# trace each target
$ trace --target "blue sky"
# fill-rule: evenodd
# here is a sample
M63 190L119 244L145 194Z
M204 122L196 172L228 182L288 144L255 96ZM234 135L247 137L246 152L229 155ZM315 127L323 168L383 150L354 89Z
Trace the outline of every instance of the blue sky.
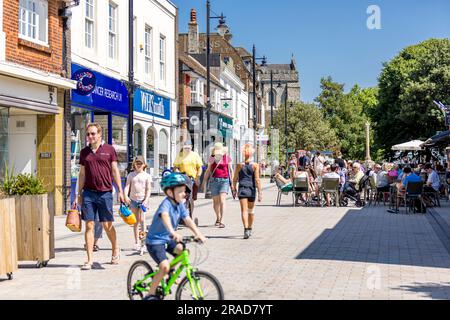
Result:
M404 47L418 43L429 38L450 38L450 0L374 0L370 1L364 0L283 0L271 1L243 0L211 0L212 10L219 15L223 11L227 18L227 23L233 35L232 45L241 46L251 50L253 42L257 48L258 55L266 55L271 63L289 63L292 52L296 56L302 87L301 100L311 102L320 92L320 78L330 75L336 81L346 84L346 91L355 84L365 87L375 86L382 67L382 63L388 61L401 51ZM186 32L191 8L196 8L201 32L205 32L206 0L171 0L180 8L180 32ZM381 11L381 30L371 30L367 29L367 8L371 5L378 5ZM217 26L217 21L212 21L212 27Z

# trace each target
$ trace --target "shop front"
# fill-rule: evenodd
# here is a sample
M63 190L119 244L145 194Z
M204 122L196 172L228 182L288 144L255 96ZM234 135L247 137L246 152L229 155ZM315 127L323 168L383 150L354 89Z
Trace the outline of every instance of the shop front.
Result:
M87 125L92 122L99 123L103 129L103 140L107 143L112 145L117 151L119 168L123 182L124 182L127 174L126 170L128 165L128 138L128 92L124 83L118 80L89 69L77 64L72 64L72 79L77 82L77 88L72 91L71 126L72 130L71 135L71 173L72 183L71 202L75 195L75 188L80 168L79 163L80 152L86 145L86 141L85 130Z
M63 149L62 137L63 133L63 95L64 89L70 89L74 87L74 83L66 79L21 69L23 79L4 74L0 75L0 181L4 180L6 169L15 174L30 174L38 176L43 182L50 199L50 204L53 212L58 215L63 213L63 163L62 159Z
M202 157L205 164L210 156L210 150L216 142L222 142L227 147L231 156L234 153L232 144L233 140L233 119L227 115L221 114L215 111L211 110L210 115L210 131L207 130L207 113L205 108L201 107L189 107L188 111L189 121L189 131L193 144L195 152L196 150Z
M148 173L152 175L155 179L160 177L164 170L171 167L173 161L171 149L172 134L171 125L171 99L158 95L153 92L140 88L135 91L134 98L134 154L144 156L148 166Z

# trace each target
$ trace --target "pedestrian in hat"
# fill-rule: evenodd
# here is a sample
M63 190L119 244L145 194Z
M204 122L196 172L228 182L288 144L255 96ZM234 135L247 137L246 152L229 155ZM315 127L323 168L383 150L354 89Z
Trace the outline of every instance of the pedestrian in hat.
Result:
M130 206L131 211L135 214L137 222L134 226L134 230L135 250L139 252L143 249L145 250L145 246L143 246L140 240L139 231L145 232L146 228L145 221L145 214L151 194L151 177L145 170L147 167L143 156L137 156L134 160L132 165L133 171L127 177L126 185L124 191L126 204Z
M233 176L232 161L231 157L227 153L226 149L222 143L216 143L214 147L211 151L211 155L209 159L209 164L203 182L203 190L205 187L207 182L209 182L211 193L213 200L213 206L216 216L216 221L215 226L221 228L225 228L223 221L223 217L225 210L226 198L229 192L231 184L231 177Z

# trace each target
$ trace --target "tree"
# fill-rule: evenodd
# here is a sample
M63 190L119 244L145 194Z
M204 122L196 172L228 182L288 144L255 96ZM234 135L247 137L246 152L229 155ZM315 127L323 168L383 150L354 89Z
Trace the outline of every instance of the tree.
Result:
M370 120L368 115L370 114L377 104L376 99L376 89L362 89L355 85L348 94L344 93L344 85L333 81L331 77L321 79L321 85L322 93L315 99L324 115L325 119L329 121L331 128L333 129L341 147L341 151L348 159L365 159L365 129L366 123Z
M378 145L385 150L390 150L393 145L414 139L420 138L425 139L433 135L438 131L445 130L444 113L433 104L433 100L440 100L444 103L450 104L450 39L430 39L419 44L405 48L400 54L391 61L385 64L379 79L379 106L373 116L376 123L376 140Z
M288 147L297 150L301 149L310 150L330 150L334 151L339 149L338 141L334 132L331 128L329 124L324 118L323 113L313 104L297 103L293 103L291 107L288 103L288 114L287 129ZM281 146L281 160L284 164L286 151L285 148L286 144L285 127L285 107L283 104L279 109L275 117L275 127L279 130Z

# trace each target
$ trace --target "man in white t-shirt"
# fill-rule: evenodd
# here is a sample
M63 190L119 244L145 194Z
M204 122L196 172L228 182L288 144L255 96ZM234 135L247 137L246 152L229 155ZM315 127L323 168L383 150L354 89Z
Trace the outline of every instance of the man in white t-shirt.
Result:
M340 182L341 180L341 176L337 173L338 169L338 165L335 163L330 166L330 172L324 174L323 178L330 179L339 179ZM326 197L326 206L330 206L330 196L327 192Z

